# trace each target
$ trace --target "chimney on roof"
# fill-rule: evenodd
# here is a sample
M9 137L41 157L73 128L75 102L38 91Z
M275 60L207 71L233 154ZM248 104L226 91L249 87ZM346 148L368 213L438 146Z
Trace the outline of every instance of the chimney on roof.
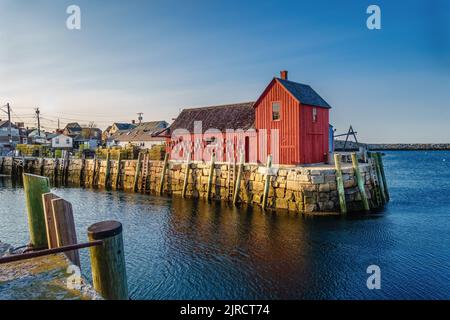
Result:
M286 70L282 70L280 73L280 78L284 80L288 80L288 71Z
M132 124L135 124L135 120L132 120Z

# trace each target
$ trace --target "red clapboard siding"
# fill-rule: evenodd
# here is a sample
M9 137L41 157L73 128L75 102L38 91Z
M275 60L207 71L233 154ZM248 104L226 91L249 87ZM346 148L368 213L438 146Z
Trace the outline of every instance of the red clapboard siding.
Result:
M255 105L255 128L259 131L262 129L267 129L268 141L268 153L273 155L276 150L271 150L270 139L271 134L270 129L279 129L279 144L278 148L280 164L304 164L324 162L327 160L328 147L329 113L329 109L320 107L316 107L302 104L289 93L279 82L274 79L267 88ZM272 120L272 102L279 102L281 106L281 116L279 120ZM258 152L259 157L258 160L265 164L267 155L262 155L262 152ZM315 107L317 111L317 118L315 122L313 120L313 110Z

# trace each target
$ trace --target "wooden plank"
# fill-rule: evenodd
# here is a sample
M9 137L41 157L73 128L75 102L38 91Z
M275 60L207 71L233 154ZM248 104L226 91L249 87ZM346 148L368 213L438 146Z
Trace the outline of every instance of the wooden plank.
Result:
M42 195L44 210L46 226L47 237L48 245L49 248L57 248L58 246L56 230L55 222L53 213L52 200L60 198L56 195L52 193L46 193Z
M335 163L336 175L336 179L338 194L341 212L342 214L346 214L347 212L346 201L345 196L345 192L342 174L341 165L341 159L339 154L334 154Z
M183 186L182 193L182 198L185 198L186 194L189 177L190 171L191 155L190 151L187 155L186 171L185 174Z
M72 206L71 203L63 199L52 199L53 214L54 216L58 247L75 244L77 243L77 239L74 219ZM74 264L80 267L80 263L79 254L77 250L69 251L66 254L69 260Z
M263 198L262 208L265 209L267 205L267 201L270 185L271 177L270 170L272 163L272 155L269 155L267 161L266 171L265 178L265 182Z
M375 164L372 153L368 153L368 161L370 165L370 171L372 184L374 189L376 205L378 207L382 206L382 200L379 186L379 182L377 178Z
M368 200L365 188L365 183L364 179L363 179L360 171L356 153L352 153L351 158L352 156L352 163L354 171L358 186L361 198L363 205L365 211L369 211L370 209Z

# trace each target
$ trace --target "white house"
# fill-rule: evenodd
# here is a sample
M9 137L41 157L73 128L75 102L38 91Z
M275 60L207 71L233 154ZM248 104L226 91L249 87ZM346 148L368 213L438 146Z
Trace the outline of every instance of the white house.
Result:
M155 145L165 145L166 139L162 137L153 136L157 133L168 127L168 123L164 121L153 121L151 122L145 122L140 124L134 128L130 130L126 131L118 131L110 137L107 143L108 146L112 146L114 145L123 147L130 144L143 148L148 149Z
M51 139L51 144L52 148L57 149L72 149L73 147L73 138L65 135L63 134L59 134Z

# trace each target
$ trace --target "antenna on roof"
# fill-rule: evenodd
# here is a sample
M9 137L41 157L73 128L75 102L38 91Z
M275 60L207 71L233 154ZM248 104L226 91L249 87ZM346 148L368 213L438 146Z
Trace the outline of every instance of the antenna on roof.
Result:
M140 112L138 114L137 112L139 124L141 124L143 119L143 114L144 113Z

